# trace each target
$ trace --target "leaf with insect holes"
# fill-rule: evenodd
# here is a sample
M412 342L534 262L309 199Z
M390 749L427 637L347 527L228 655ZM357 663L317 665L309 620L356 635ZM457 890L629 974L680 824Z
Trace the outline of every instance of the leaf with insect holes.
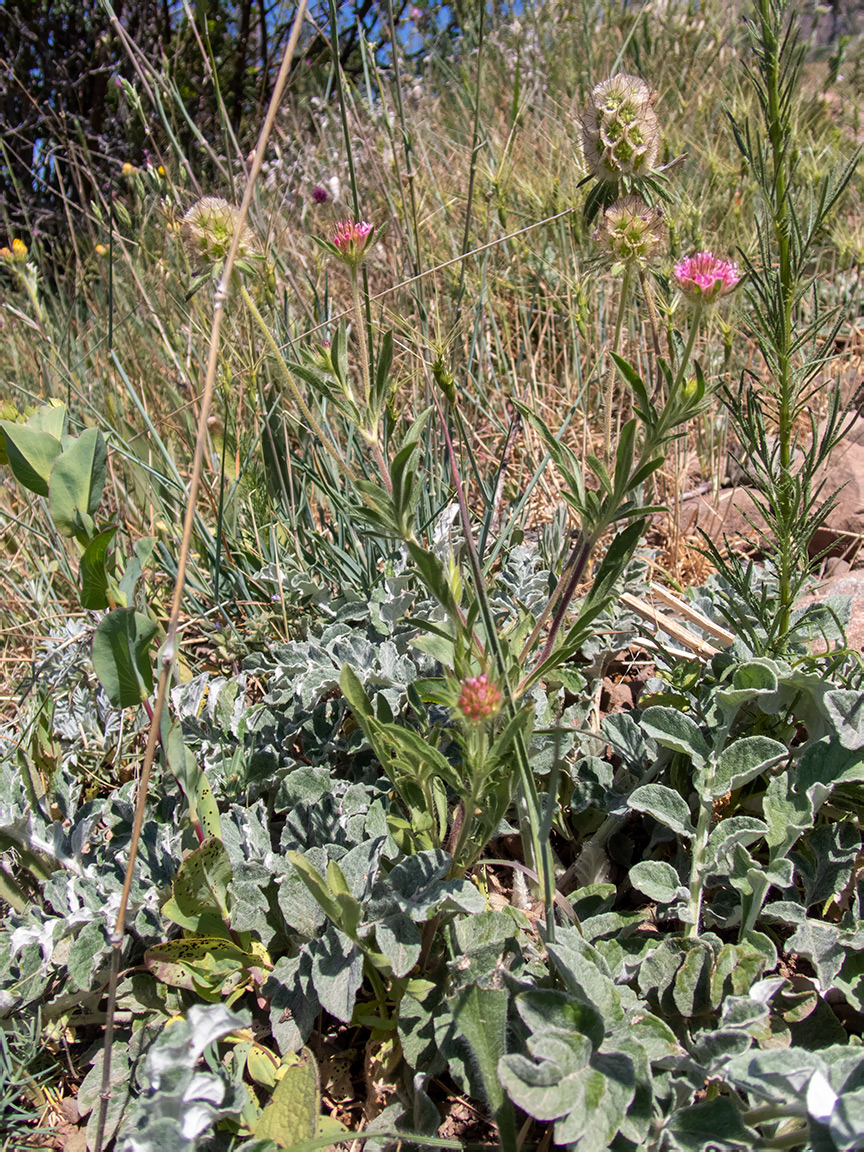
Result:
M219 839L212 837L203 842L200 846L182 861L174 879L172 896L162 907L163 914L183 928L197 932L203 932L202 919L209 915L212 919L220 918L226 930L230 923L230 903L229 890L233 875L232 865L224 845Z
M255 1127L255 1138L272 1140L279 1148L290 1148L297 1144L311 1139L316 1133L320 1108L320 1093L318 1067L313 1054L308 1048L303 1048L296 1064L290 1065L277 1085L270 1100L263 1110Z
M145 967L160 981L171 986L194 991L207 998L214 998L223 994L226 989L235 986L249 966L260 962L260 958L245 951L230 940L222 937L206 937L200 936L167 942L146 950L144 958Z

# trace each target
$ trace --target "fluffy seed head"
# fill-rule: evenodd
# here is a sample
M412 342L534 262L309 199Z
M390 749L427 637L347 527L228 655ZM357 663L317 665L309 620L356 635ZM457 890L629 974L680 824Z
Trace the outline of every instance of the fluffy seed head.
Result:
M701 303L709 303L730 293L737 285L741 278L736 264L719 258L709 251L703 251L681 260L674 266L673 273L678 286L686 296L695 299L701 299Z
M653 109L655 94L642 79L623 73L619 73L594 87L582 126L583 151L586 163L592 174L601 181L613 181L625 176L644 176L652 170L656 162L659 146L659 130L657 116Z
M186 213L182 222L182 235L191 257L202 266L219 267L227 257L236 229L239 213L238 209L223 199L214 197L205 197L192 206ZM245 224L241 231L236 260L242 262L260 259L261 252L253 231Z
M482 723L494 717L500 709L502 696L499 688L489 680L485 673L462 681L457 706L464 719L472 723Z
M363 221L341 221L336 227L332 240L342 259L348 265L355 267L362 263L366 255L366 250L373 232L373 227L370 223Z
M623 265L645 267L665 238L666 231L661 211L657 208L649 206L639 196L629 195L618 199L606 210L595 235L598 240L607 250L616 262Z

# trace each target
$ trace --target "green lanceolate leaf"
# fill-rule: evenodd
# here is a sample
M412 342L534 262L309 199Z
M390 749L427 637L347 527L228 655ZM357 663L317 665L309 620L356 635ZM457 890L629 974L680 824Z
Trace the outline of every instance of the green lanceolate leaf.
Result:
M221 822L217 803L205 774L192 750L185 745L182 723L176 721L169 727L163 720L163 740L169 768L183 791L189 806L189 820L206 836L221 838Z
M104 439L98 429L90 428L81 433L56 459L51 471L49 486L49 509L58 529L62 534L88 540L92 537L94 530L92 518L101 499L107 462L107 450Z
M332 893L326 881L314 866L307 861L301 854L295 851L289 851L287 855L290 862L311 894L329 918L337 927L341 926L342 914L340 905Z
M153 684L152 661L150 654L150 646L157 632L157 625L147 617L130 608L118 608L107 614L99 624L94 634L92 656L95 671L111 703L117 708L136 707L151 694Z
M101 610L108 607L109 576L107 562L108 550L117 530L116 526L104 530L94 537L82 555L79 572L81 606L88 610Z
M340 675L340 687L343 694L358 718L373 717L374 713L371 702L356 674L350 666L346 664L342 667Z
M515 1119L511 1103L505 1095L498 1073L498 1063L506 1053L507 1025L509 994L505 989L485 988L472 984L458 993L451 1005L456 1030L468 1044L477 1066L488 1104L498 1126L502 1149L506 1152L514 1152L516 1145Z

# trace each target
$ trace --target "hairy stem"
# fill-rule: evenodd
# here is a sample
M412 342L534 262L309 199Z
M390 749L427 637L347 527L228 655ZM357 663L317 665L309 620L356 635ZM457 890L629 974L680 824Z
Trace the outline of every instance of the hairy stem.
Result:
M619 353L620 339L624 316L630 293L632 281L632 271L628 265L624 272L613 339L609 357L610 363L606 389L604 408L604 457L607 462L611 458L612 420L612 414L614 399L614 390L617 371L612 355Z

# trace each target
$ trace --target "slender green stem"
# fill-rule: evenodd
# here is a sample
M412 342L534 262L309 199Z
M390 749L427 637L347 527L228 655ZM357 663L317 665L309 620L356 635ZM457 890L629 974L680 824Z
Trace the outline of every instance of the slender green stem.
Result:
M356 332L360 356L362 375L364 402L370 427L369 432L373 431L373 414L370 406L372 397L370 368L367 343L363 320L363 312L358 271L357 266L351 266L352 297L356 326Z
M281 369L286 382L303 417L322 445L337 465L340 471L351 476L352 470L326 436L317 420L312 413L298 388L290 371L272 334L245 286L241 285L241 296L260 330Z
M659 337L660 327L652 290L644 271L640 268L639 273L640 284L648 311L654 357L655 390L659 389L662 379L662 374L660 368L660 360L662 356Z
M610 363L605 397L604 412L604 457L607 462L611 455L612 423L612 415L614 400L614 392L617 369L611 355L619 353L620 339L626 307L629 299L632 282L632 270L628 264L624 271L613 339L609 359Z
M482 71L485 36L486 0L479 0L479 23L476 88L471 154L464 230L461 251L463 257L468 254L474 190L478 157L481 146L479 140ZM460 277L456 300L456 308L458 309L464 293L467 262L463 259L460 269Z
M670 398L676 394L683 383L693 350L700 325L704 305L701 297L697 296L694 303L690 329L687 342L672 387Z
M728 730L728 724L718 732L714 742L715 751L710 753L702 769L696 773L696 788L699 800L699 811L692 849L688 909L688 921L685 934L689 939L698 937L704 887L706 850L713 816L713 788L719 751L723 748Z
M553 941L555 932L554 917L555 882L554 861L549 840L541 836L542 818L539 796L522 734L518 732L514 740L521 792L521 804L517 802L524 852L535 863L545 904L547 940ZM474 542L465 494L461 482L456 455L446 418L436 395L434 399L441 422L457 499L469 565L488 644L494 655L509 715L516 716L518 705L511 686L508 666L487 597L482 568Z
M788 192L789 186L788 151L791 129L781 93L782 73L782 9L776 12L770 0L757 0L762 52L761 67L767 101L766 116L774 180L765 192L769 203L777 251L777 285L780 298L780 322L775 331L777 415L778 419L779 477L776 494L778 521L781 527L778 562L779 606L776 628L778 638L788 634L794 597L794 549L790 534L793 526L792 491L792 457L794 428L794 384L791 358L793 309L796 287L796 279L792 257Z
M352 293L356 330L360 356L365 412L365 426L361 431L372 452L387 491L392 494L392 483L384 454L382 450L379 434L379 413L373 404L371 371L357 265L352 265L351 270Z

